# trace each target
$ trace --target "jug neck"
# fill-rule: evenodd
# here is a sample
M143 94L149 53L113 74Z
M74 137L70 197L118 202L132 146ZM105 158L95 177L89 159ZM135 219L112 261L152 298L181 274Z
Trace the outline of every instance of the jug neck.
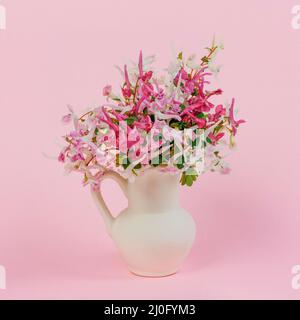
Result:
M140 176L136 177L135 182L129 183L128 192L129 208L138 211L150 213L163 212L179 206L179 174L173 174L166 172L162 172L160 169L154 168L146 171Z

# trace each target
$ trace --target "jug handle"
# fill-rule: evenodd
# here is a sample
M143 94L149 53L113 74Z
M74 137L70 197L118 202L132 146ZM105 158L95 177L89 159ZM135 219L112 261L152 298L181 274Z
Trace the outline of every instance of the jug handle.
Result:
M111 231L113 223L115 219L114 217L107 206L102 195L101 190L101 182L106 179L111 179L118 183L123 192L126 197L128 197L128 181L122 177L117 173L112 171L107 171L103 176L98 190L91 187L91 193L96 205L100 211L104 220L109 235L111 235Z

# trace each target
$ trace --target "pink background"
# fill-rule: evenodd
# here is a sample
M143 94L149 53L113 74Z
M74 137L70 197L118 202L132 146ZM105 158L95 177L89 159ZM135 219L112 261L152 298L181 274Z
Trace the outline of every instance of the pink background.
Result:
M7 31L0 31L1 178L0 183L0 264L7 268L7 290L0 290L0 299L33 298L150 299L290 298L299 300L300 292L291 288L291 267L300 263L299 166L300 32L291 28L291 9L296 0L207 1L193 0L153 1L45 0L0 0L7 10ZM46 159L43 154L55 155L58 149L54 142L67 129L61 126L60 119L65 112L67 103L73 105L78 111L101 102L102 87L107 83L117 83L119 76L113 65L137 57L140 47L147 54L156 53L161 67L167 65L173 45L189 53L202 52L202 48L209 44L213 34L224 40L225 48L220 61L224 65L220 79L226 98L236 97L241 116L247 120L238 137L238 149L230 158L232 175L206 174L192 189L183 188L181 192L182 205L194 215L198 229L196 243L181 272L174 276L160 279L139 278L129 274L104 229L104 224L92 201L88 189L80 186L81 177L75 174L64 178L62 167L55 161ZM115 184L108 182L105 186L105 192L112 211L117 212L126 204Z

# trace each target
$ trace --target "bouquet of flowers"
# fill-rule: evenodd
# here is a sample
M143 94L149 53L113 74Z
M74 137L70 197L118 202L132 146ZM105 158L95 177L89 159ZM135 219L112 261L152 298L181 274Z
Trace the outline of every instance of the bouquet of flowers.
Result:
M64 136L65 144L58 157L59 161L65 164L67 172L76 171L83 174L83 185L90 184L94 187L98 186L104 173L108 171L113 171L130 180L149 168L156 167L164 171L181 174L181 184L191 186L200 174L207 171L219 171L223 173L230 172L224 160L226 149L234 147L234 137L239 126L245 120L236 120L234 116L234 98L229 105L219 104L214 101L216 97L222 94L222 90L218 88L211 88L211 82L207 79L220 70L214 64L215 55L222 49L222 45L212 43L206 55L199 59L194 55L186 57L180 51L175 59L163 73L152 69L154 57L150 56L144 59L141 51L138 63L129 68L125 65L123 69L119 68L123 80L119 94L114 92L109 84L102 90L107 102L90 110L78 117L70 106L69 113L62 118L63 123L73 122L74 128ZM195 157L195 150L199 151Z

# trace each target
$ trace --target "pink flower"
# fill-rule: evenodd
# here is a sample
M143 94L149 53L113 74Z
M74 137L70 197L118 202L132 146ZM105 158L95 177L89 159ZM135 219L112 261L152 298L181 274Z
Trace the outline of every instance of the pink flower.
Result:
M151 84L147 83L143 85L141 89L141 93L146 97L148 98L153 92L153 86Z
M197 118L196 116L192 114L187 112L186 114L195 122L200 129L202 129L206 127L206 119L201 118Z
M131 90L126 87L127 88L122 88L122 93L125 98L129 98L131 95Z
M135 114L139 112L140 111L140 107L143 102L146 98L146 96L142 96L144 97L141 97L134 107L133 109L133 113L135 113Z
M66 124L70 123L72 119L72 115L70 114L68 114L62 117L62 121L65 125Z
M222 132L215 135L211 132L212 133L209 133L208 137L213 145L217 145L216 144L224 135L224 133Z
M206 124L206 120L202 118L194 118L194 120L200 129L205 128Z
M106 111L104 107L102 107L102 112L105 117L106 118L104 118L100 116L98 116L98 119L103 122L107 124L108 124L109 127L117 133L119 132L119 126L114 123L113 122L107 111Z
M149 71L145 73L141 78L144 82L148 82L151 78L153 74L153 72L151 71Z
M124 72L126 87L124 88L122 88L122 93L125 98L130 98L131 94L131 85L129 79L127 68L126 64L124 67Z
M117 113L115 110L111 110L111 114L113 114L116 118L118 121L123 121L128 117L122 114Z
M220 119L220 117L226 114L226 110L222 105L218 105L215 109L215 114L210 114L208 115L209 121L216 122Z
M131 162L135 161L140 159L142 154L141 153L141 148L140 150L139 145L136 145L136 146L129 148L128 152L128 156Z
M194 81L190 80L186 82L185 85L184 89L186 93L192 93L194 90L195 86Z
M63 123L73 122L74 128L64 135L65 146L58 155L58 161L65 163L66 170L79 172L84 174L84 184L90 184L93 188L97 188L104 172L111 170L129 179L155 165L164 171L170 173L182 172L181 183L189 185L191 181L186 180L185 173L192 168L200 174L198 163L193 164L185 163L177 168L176 162L180 156L180 144L184 137L184 129L199 128L205 133L207 143L202 144L205 148L206 155L204 171L220 171L227 174L229 170L223 161L224 149L233 144L232 135L236 134L237 129L244 120L234 120L234 98L228 111L223 105L213 102L214 96L222 94L222 90L208 86L207 76L212 75L205 71L208 67L206 61L202 59L203 63L191 63L179 55L177 59L167 70L167 74L163 74L148 68L153 59L149 57L143 61L143 55L140 51L137 65L130 69L125 65L123 69L118 68L122 76L122 82L120 88L121 94L116 95L112 93L112 85L106 85L103 89L103 95L107 102L91 110L78 117L70 107L67 115L62 118ZM154 159L159 159L160 152L165 166L151 161ZM230 137L225 136L226 129L231 131ZM231 143L219 143L226 139ZM193 143L198 144L196 139L192 138ZM131 160L126 164L125 159Z
M129 128L129 131L127 139L127 144L128 150L141 141L141 137L140 134L136 128L132 129Z
M221 173L227 175L225 174L229 174L231 171L232 170L228 167L224 167L221 169Z
M106 85L103 89L103 96L109 96L110 95L112 90L112 86L110 85Z
M78 153L79 154L75 154L75 155L71 157L71 162L75 162L79 160L84 160L84 156L83 158L82 154Z
M189 80L188 74L184 68L181 68L174 79L174 83L177 87L179 79L184 80Z
M70 137L75 138L81 137L80 136L80 135L76 130L75 132L74 130L70 132Z
M222 105L218 105L215 110L215 114L221 116L221 115L225 115L226 114L226 110Z
M212 91L208 93L206 98L208 99L209 98L214 95L220 95L224 92L220 89L219 89Z
M134 122L134 126L136 126L136 127L144 130L148 132L151 130L152 126L152 124L151 119L148 114L147 116L142 116L138 119L139 120Z
M237 129L239 126L241 124L247 122L244 120L237 120L237 122L234 118L234 114L233 110L234 108L235 100L233 97L232 101L229 111L229 120L233 130L233 135L236 135Z
M58 157L58 161L64 163L65 161L65 154L62 152L61 152Z

